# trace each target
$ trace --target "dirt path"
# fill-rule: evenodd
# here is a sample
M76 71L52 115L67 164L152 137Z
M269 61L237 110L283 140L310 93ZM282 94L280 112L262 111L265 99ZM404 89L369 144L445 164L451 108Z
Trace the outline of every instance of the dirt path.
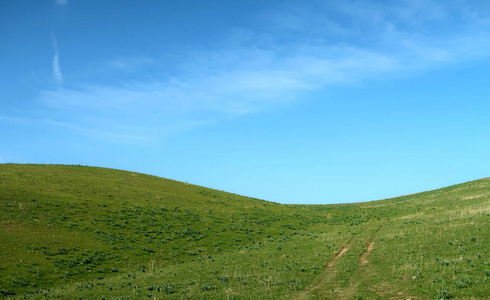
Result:
M344 254L349 250L350 243L344 247L337 253L336 253L334 257L328 261L326 268L324 269L322 273L315 282L314 286L306 289L306 290L294 296L292 299L302 299L306 298L309 293L313 291L321 289L323 283L332 279L335 277L337 271L334 267L337 260Z
M368 262L367 258L372 250L373 250L375 242L373 240L368 246L365 252L361 254L359 259L360 261L360 265L365 265L369 263L369 260Z
M291 299L307 299L311 297L315 297L324 298L326 291L327 284L333 282L339 271L336 267L337 261L350 249L353 242L358 239L373 228L369 227L352 237L343 248L336 253L327 263L326 267L313 283L310 287L298 294L294 295ZM375 245L374 241L376 234L380 231L383 226L381 226L376 230L370 234L368 239L369 243L364 252L359 255L359 266L369 265L368 257ZM332 289L334 293L340 292L338 289Z
M326 266L322 272L317 278L314 282L313 285L300 293L293 296L291 299L304 299L308 298L308 294L313 293L319 294L323 293L325 282L329 282L334 279L338 271L335 267L336 262L348 251L353 241L370 228L366 228L366 229L352 237L352 238L348 240L347 244L339 251L328 261Z
M338 259L349 250L348 246L341 249L327 264L327 268L332 268L337 260Z

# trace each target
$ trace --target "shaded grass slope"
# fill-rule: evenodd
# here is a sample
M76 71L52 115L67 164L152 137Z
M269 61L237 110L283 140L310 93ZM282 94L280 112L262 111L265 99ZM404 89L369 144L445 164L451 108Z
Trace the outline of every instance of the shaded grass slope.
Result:
M436 298L487 299L490 291L487 287L490 276L489 256L490 180L484 179L429 192L366 203L343 205L283 205L138 173L100 168L76 166L1 164L0 172L0 296L21 299L57 298L64 299L273 299L288 297L295 299L432 299Z

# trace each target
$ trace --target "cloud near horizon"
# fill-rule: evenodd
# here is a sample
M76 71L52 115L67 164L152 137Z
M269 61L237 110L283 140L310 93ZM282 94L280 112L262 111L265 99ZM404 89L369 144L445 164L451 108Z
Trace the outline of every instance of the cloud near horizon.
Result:
M135 137L150 130L154 136L147 140L154 140L163 135L218 121L222 119L260 112L298 99L301 94L325 89L332 85L345 85L377 78L383 79L427 71L434 68L464 61L486 58L490 55L490 19L475 7L460 7L454 2L435 2L430 5L422 1L408 1L398 6L380 6L357 1L348 1L335 8L335 13L329 13L328 4L315 4L320 7L293 6L267 12L271 17L263 20L266 30L260 31L249 28L230 30L228 38L221 46L211 50L189 51L176 63L178 72L164 76L153 76L151 80L138 80L116 85L103 85L92 82L72 83L70 88L41 91L38 100L49 109L52 118L63 124L75 122L78 129L86 125L88 133L101 124L105 131L117 132L125 120L139 124L130 130ZM127 70L159 62L154 58L130 58L109 60L106 65L114 69ZM53 59L54 78L61 84L63 79L59 61L59 54L55 39L55 55ZM64 115L76 116L73 120L63 120ZM67 1L57 0L58 5L66 5Z

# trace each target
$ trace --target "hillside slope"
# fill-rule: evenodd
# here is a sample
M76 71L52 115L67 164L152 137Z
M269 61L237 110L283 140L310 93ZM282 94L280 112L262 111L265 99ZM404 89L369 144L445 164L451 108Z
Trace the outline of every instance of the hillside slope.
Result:
M282 205L138 173L91 167L71 166L2 164L0 170L0 296L24 298L100 299L181 298L277 299L286 296L297 299L319 298L326 299L432 299L436 298L487 299L490 291L487 287L490 276L489 256L490 180L484 179L429 192L367 203L344 205Z

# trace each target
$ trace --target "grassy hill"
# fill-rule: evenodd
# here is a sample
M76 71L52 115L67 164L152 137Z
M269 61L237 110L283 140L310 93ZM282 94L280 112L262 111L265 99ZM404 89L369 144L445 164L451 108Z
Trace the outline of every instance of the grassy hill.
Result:
M143 174L102 168L73 166L1 164L0 169L0 297L22 299L56 298L63 299L389 299L490 299L490 227L490 179L484 179L423 193L366 203L343 205L282 205Z

